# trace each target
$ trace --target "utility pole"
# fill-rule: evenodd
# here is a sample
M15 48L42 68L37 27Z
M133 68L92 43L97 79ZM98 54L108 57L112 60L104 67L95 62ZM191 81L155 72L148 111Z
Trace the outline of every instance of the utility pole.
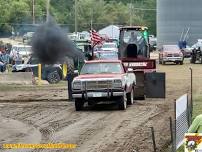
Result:
M91 24L90 22L91 27L90 28L92 32L93 29L93 8L91 8Z
M35 0L32 0L32 23L35 24Z
M49 14L49 12L50 0L45 1L47 2L46 5L46 22L48 22Z
M130 15L130 26L132 26L132 0L130 2L130 7L129 5L130 9L129 7Z
M78 30L77 17L77 0L75 0L75 32L77 35Z

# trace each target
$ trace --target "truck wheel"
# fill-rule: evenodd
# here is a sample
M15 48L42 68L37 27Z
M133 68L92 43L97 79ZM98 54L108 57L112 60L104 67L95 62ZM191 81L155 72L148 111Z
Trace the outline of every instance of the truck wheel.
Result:
M180 65L183 65L183 61L180 61Z
M53 71L53 72L48 73L47 77L47 81L51 84L55 84L59 82L61 80L60 77L59 73L57 71Z
M75 110L78 111L82 110L84 107L84 102L80 99L75 99Z
M127 101L125 93L124 94L124 95L120 97L119 104L118 102L119 108L119 110L125 110L127 107Z
M132 105L134 102L134 93L133 88L130 93L127 94L127 103L128 105Z

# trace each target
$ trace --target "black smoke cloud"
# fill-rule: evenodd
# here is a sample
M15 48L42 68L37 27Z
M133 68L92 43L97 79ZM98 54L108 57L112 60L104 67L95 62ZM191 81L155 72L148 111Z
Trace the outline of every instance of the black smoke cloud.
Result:
M62 30L51 17L46 23L38 27L38 28L34 34L33 36L32 43L33 54L36 55L41 63L49 64L53 64L59 62L63 62L65 56L76 58L84 59L84 56L75 46L67 37L67 33L63 32Z

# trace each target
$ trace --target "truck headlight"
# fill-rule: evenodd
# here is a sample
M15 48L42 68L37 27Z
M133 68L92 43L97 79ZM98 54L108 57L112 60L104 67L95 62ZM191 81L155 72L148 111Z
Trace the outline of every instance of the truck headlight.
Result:
M75 81L74 83L73 81L72 88L72 89L77 90L81 90L82 86L80 81Z
M118 79L116 80L114 80L113 85L114 88L122 88L122 81Z

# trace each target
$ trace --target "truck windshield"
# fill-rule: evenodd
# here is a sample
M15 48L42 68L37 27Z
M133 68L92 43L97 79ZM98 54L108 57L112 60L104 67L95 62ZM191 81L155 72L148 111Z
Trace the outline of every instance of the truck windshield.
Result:
M127 30L129 31L124 31L123 41L126 43L131 43L132 42L139 41L141 39L142 35L141 31L131 30Z
M114 51L113 52L109 51L105 51L101 52L96 52L95 54L98 59L110 59L108 60L113 59L118 59L118 53Z
M120 63L86 63L81 70L81 74L94 74L109 73L109 74L112 73L122 73L123 71L122 67Z

